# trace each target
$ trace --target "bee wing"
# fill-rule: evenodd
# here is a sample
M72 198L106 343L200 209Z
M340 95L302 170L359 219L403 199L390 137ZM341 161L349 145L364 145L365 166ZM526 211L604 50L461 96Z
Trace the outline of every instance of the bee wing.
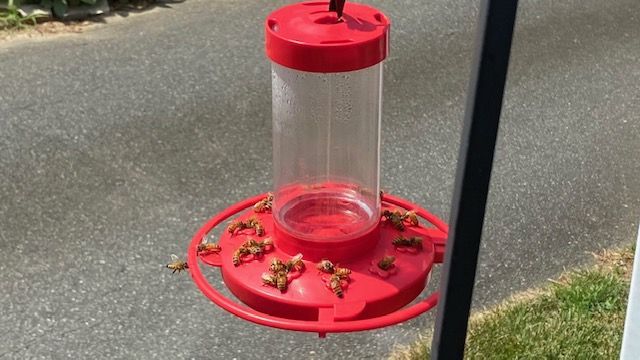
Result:
M178 261L179 259L179 257L177 255L173 254L169 255L171 256L171 260L174 261Z
M209 238L208 234L205 234L202 239L202 242L200 243L204 244L208 243L209 239Z

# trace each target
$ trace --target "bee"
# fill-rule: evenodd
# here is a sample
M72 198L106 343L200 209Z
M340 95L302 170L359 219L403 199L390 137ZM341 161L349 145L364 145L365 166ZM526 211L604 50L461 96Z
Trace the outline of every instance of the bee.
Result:
M263 273L261 277L263 284L275 287L277 286L277 280L275 275L267 273Z
M241 264L241 260L242 256L250 254L249 249L245 247L239 247L233 254L232 261L233 265L237 267Z
M259 242L259 247L260 245L263 249L264 248L268 246L273 246L274 243L272 238L270 237L268 237L263 240Z
M186 261L183 261L179 259L177 255L173 254L171 254L171 263L169 263L166 267L174 271L171 273L175 273L177 270L180 274L180 272L189 268L189 267Z
M418 216L417 215L415 211L407 211L402 217L402 218L404 221L408 221L409 224L413 226L418 226L419 224Z
M422 249L422 238L416 236L408 238L406 238L402 236L399 236L393 240L392 244L397 247L410 247L418 249Z
M270 266L269 268L272 273L276 274L285 270L286 270L286 267L284 263L278 258L273 257L271 261Z
M227 231L232 234L233 234L237 231L240 231L246 228L247 228L245 222L242 222L244 221L238 219L231 222L229 224L227 228Z
M291 270L300 272L301 271L305 268L304 262L302 260L303 255L299 253L290 259L285 265L287 271L291 271Z
M334 273L335 269L334 265L330 260L326 259L322 259L318 265L316 266L319 271L326 273Z
M384 200L384 196L385 192L382 190L380 190L379 193L380 201L382 202Z
M256 203L253 208L255 213L260 213L271 212L272 208L272 204L274 196L273 193L269 192L266 197Z
M387 270L394 266L395 257L393 256L384 256L377 264L379 268L383 270Z
M340 279L349 280L349 275L351 274L351 270L347 268L342 268L336 267L334 273L334 275L339 277Z
M245 228L253 228L255 231L256 235L261 236L263 236L265 231L263 226L259 219L254 216L250 218L245 222Z
M247 248L253 247L260 246L260 243L255 240L256 239L249 238L240 246Z
M398 210L391 211L389 210L384 210L382 213L382 217L386 218L396 229L400 231L404 231L405 230L405 226L403 220L403 214Z
M333 275L332 275L329 281L330 288L337 297L342 298L343 296L343 291L341 282L341 278L335 274Z
M198 245L197 250L198 253L211 253L209 252L219 253L222 249L218 244L214 243L210 243L208 242L208 238L205 236L200 244Z
M409 239L402 236L399 236L392 240L392 244L397 247L404 247L411 246L411 242Z
M254 257L258 257L258 258L263 256L264 252L263 248L260 246L250 246L252 247L247 247L248 253L252 255L254 255Z
M282 270L278 272L277 272L275 276L276 280L276 287L282 292L286 291L287 285L287 274L286 270Z
M409 239L411 243L411 246L417 249L422 249L422 238L415 236Z

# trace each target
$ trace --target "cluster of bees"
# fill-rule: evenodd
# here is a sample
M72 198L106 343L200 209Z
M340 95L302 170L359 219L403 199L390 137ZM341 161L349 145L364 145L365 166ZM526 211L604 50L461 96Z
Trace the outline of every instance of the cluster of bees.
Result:
M232 221L227 227L227 231L232 235L239 231L247 229L253 229L258 236L263 236L265 232L264 227L261 222L256 216L252 216L246 220L240 220L240 219Z
M239 266L245 257L252 256L252 258L261 258L265 253L273 248L273 240L269 237L268 237L260 241L250 238L245 241L239 248L235 250L232 256L232 262L235 267ZM229 223L227 227L228 232L233 235L237 232L247 229L253 229L257 236L262 236L266 233L261 221L256 216L252 216L245 220L235 220Z
M302 260L302 254L298 254L286 262L283 262L280 258L275 257L270 261L269 272L262 273L261 278L264 285L276 287L282 293L286 291L290 278L289 274L293 272L301 273L305 268L304 262Z
M232 262L235 267L239 266L242 262L245 257L250 255L254 258L261 258L265 253L273 248L273 241L271 237L268 237L260 241L258 241L252 238L247 239L239 248L234 251L232 258Z
M344 296L343 289L348 283L350 279L351 270L347 268L341 268L334 265L329 259L323 259L318 263L317 268L322 273L330 274L327 285L337 297L341 298Z
M264 272L261 276L262 283L267 286L276 287L281 293L285 292L291 279L303 272L305 268L301 253L286 261L275 257L271 259L268 272ZM320 273L328 274L329 278L323 277L327 287L339 298L344 298L344 290L349 284L352 271L347 268L342 268L335 265L328 259L322 259L316 266ZM239 266L246 257L261 258L267 252L273 249L273 240L269 237L259 240L248 238L233 254L232 262L235 267ZM418 216L415 211L403 211L396 209L382 211L381 216L389 224L399 231L404 231L407 226L419 226ZM247 229L254 229L256 236L263 236L265 232L264 226L256 216L252 216L245 220L234 220L227 227L227 231L233 235L237 232ZM404 237L400 235L391 241L396 248L405 248L415 250L423 249L422 238L416 236L410 237ZM255 203L252 210L256 213L268 213L272 211L273 205L273 193L268 193L266 197ZM208 242L206 236L197 248L198 254L219 253L222 249L218 244ZM373 263L381 270L393 272L395 265L395 256L388 255ZM188 264L172 253L171 257L172 261L166 266L175 273L188 269ZM381 199L384 193L380 192Z
M406 227L405 222L412 226L418 226L419 222L418 217L415 211L409 211L403 212L397 209L393 211L389 210L383 210L381 216L399 231L404 231Z

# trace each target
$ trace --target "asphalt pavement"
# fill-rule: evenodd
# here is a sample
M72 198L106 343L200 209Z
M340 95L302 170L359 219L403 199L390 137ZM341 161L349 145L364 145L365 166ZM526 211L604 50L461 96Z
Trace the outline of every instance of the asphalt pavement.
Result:
M173 275L163 267L171 253L184 253L191 235L211 216L227 205L271 188L270 66L263 53L262 19L285 1L189 0L94 27L82 34L0 42L0 358L221 359L295 358L383 359L395 345L412 342L418 330L433 326L429 315L388 329L318 339L316 335L275 330L244 322L215 307L199 293L187 274ZM590 262L591 251L633 242L640 212L640 3L636 0L601 1L595 0L521 0L492 182L474 301L476 310L494 304L515 292L541 284L564 269ZM382 166L383 188L417 202L446 220L449 210L479 2L448 0L392 2L371 1L393 20L391 54L385 65Z

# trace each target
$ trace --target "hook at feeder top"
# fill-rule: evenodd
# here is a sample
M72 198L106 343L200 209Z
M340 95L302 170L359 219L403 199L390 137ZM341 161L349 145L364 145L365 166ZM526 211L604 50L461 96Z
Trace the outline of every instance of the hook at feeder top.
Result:
M346 0L330 0L329 7L329 11L332 11L336 12L338 20L341 20L342 18L343 11Z

